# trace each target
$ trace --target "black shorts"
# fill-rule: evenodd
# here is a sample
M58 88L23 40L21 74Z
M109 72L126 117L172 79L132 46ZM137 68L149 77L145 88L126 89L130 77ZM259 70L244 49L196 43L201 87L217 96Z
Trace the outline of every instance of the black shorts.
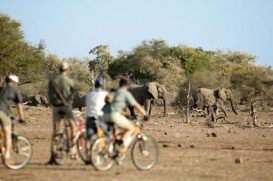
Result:
M86 124L86 129L87 137L90 138L91 138L91 136L97 133L97 129L96 120L98 120L94 117L87 117Z

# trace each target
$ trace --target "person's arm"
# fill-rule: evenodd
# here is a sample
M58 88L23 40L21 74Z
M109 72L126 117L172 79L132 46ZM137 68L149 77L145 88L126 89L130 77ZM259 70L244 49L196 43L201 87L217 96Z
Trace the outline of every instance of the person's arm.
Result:
M22 103L20 103L16 104L16 105L19 117L19 120L23 121L24 119L23 107Z
M143 107L138 103L137 102L134 106L134 108L138 110L143 116L147 116L147 113Z

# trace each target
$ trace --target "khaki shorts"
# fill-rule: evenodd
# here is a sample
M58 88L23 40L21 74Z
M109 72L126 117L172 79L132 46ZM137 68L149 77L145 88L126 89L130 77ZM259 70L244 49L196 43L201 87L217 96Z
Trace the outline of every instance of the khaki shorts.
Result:
M104 114L100 119L105 122L108 123L113 123L119 127L122 128L128 129L134 127L133 123L130 121L124 116L121 113L117 112L113 112L113 113Z
M3 126L10 126L11 124L11 119L10 118L5 112L1 111L0 112L0 125Z
M76 120L75 119L72 108L71 106L56 106L52 108L53 122L58 122L62 119L72 120Z

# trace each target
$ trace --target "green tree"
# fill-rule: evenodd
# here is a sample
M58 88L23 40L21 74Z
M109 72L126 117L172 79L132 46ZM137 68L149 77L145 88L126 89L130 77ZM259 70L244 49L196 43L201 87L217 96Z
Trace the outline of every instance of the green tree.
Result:
M34 46L29 44L24 38L24 34L21 30L21 24L18 22L3 14L0 14L0 64L1 62L0 73L1 75L5 75L7 73L11 72L18 75L20 79L21 84L34 83L40 80L45 77L44 71L45 59L44 50L45 46L43 42L40 42L38 46Z
M109 65L113 62L114 59L111 54L109 50L109 49L108 45L100 45L94 48L95 49L90 50L89 54L91 54L95 55L95 58L90 61L89 62L89 67L91 72L95 77L97 76L101 76L109 78L108 75L108 69Z

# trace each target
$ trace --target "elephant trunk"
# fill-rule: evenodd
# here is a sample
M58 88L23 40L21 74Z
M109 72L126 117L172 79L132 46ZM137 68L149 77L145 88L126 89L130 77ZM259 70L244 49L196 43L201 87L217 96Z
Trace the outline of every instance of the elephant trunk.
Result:
M166 95L163 95L163 100L164 108L164 112L163 116L166 117L167 111L167 104Z
M229 100L231 105L232 111L237 115L238 114L235 108L234 109L233 98L230 98Z

